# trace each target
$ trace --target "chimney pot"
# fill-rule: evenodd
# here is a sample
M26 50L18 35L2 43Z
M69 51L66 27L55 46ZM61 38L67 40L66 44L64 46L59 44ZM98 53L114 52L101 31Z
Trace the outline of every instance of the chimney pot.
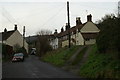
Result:
M63 26L61 29L61 32L64 32Z
M80 17L76 17L76 26L82 24L82 23L80 19Z
M56 28L54 34L57 34L58 33L57 30Z
M91 15L87 15L87 21L92 21L92 15L90 14Z
M70 29L69 28L69 27L67 22L65 28L66 26L66 30Z
M7 29L5 27L4 32L7 32Z
M15 26L14 30L17 30L17 24L15 24Z

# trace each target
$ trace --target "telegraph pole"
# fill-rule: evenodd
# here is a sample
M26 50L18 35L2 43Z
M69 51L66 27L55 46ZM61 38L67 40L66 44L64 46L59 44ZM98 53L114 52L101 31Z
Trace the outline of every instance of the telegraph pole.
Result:
M118 18L120 18L120 0L118 3Z
M69 10L69 2L67 0L67 9L68 21L68 32L69 44L69 49L71 45L70 43L71 41L70 37L71 39L70 34L70 23Z
M25 34L25 26L23 26L23 46L24 48L24 44Z

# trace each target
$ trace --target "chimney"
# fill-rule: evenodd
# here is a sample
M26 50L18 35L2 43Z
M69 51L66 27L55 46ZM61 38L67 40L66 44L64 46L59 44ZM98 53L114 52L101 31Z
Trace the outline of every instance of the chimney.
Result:
M61 32L64 32L63 26L61 29Z
M82 24L82 23L80 19L80 17L76 17L76 26Z
M17 30L17 24L15 24L14 30Z
M65 27L67 31L69 28L68 23L67 22Z
M57 30L56 28L54 34L57 34L58 33Z
M7 32L7 29L5 27L4 32Z
M90 14L91 15L87 15L87 22L90 21L92 21L92 15Z

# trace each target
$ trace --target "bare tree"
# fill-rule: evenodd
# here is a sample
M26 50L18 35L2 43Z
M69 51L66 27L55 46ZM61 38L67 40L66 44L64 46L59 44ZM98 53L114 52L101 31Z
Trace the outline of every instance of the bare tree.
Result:
M48 35L52 34L52 31L48 30L39 30L41 31L37 32L37 35L42 35L40 36L44 35Z
M51 48L49 41L50 34L51 34L53 33L49 30L42 30L38 32L37 35L38 37L36 49L37 49L37 55L42 56L43 55L48 51L52 50L52 46Z

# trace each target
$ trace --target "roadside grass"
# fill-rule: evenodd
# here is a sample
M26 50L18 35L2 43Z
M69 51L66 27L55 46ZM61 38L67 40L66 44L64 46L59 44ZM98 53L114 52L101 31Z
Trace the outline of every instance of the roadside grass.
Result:
M96 43L95 45L90 46L92 47L92 48L90 52L89 53L87 61L82 65L81 66L79 70L79 74L81 77L88 78L110 78L115 79L113 78L120 79L120 59L116 59L115 56L116 56L115 54L117 53L113 52L115 53L109 53L103 54L105 53L99 53L97 47ZM73 46L69 49L70 48L61 48L54 51L49 52L40 59L46 62L48 62L59 67L60 67L64 66L67 62L68 59L77 51L80 46ZM72 63L71 61L71 63L73 66L79 63L79 60L80 62L84 54L87 49L88 48L84 48Z
M113 54L109 53L105 54L101 53L98 52L97 47L95 44L93 47L92 45L92 49L89 55L88 59L86 63L82 65L79 72L80 76L87 78L115 78L120 79L120 60L114 59L112 55L116 53L111 53Z
M83 56L85 53L87 49L87 47L85 47L85 49L84 47L76 57L74 61L73 60L72 65L76 65L80 63L80 62L83 57Z
M77 51L80 46L71 46L71 48L62 48L49 52L45 55L42 57L41 56L41 60L42 60L46 62L52 63L52 64L57 66L60 67L61 67L66 64L67 60Z

